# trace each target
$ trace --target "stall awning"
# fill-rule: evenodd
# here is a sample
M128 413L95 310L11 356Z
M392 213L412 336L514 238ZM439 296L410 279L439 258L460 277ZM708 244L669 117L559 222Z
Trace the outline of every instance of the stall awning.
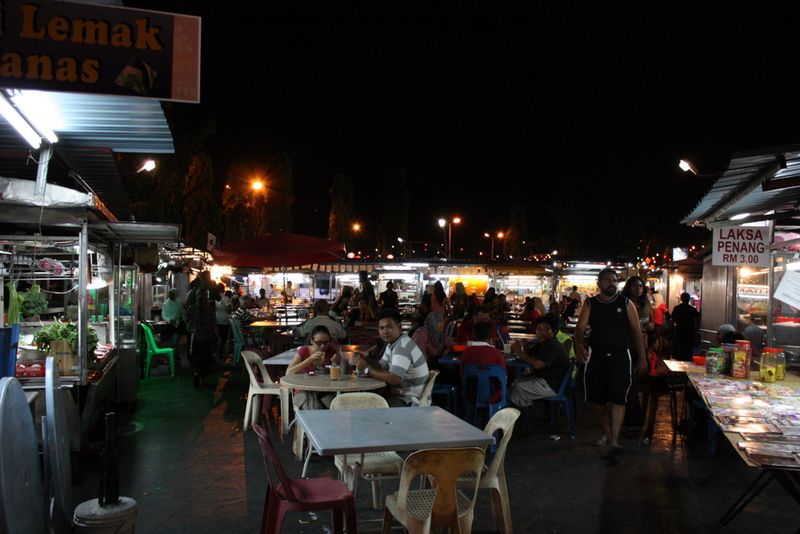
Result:
M89 233L107 241L133 243L175 243L179 241L180 230L181 226L176 224L122 222L100 221L94 221L89 224Z
M41 93L58 113L61 125L58 131L59 141L53 145L55 154L49 165L48 181L78 188L81 180L96 193L118 218L127 218L129 214L129 198L117 170L114 153L139 153L154 154L174 152L171 133L159 101L128 97L70 93L45 92ZM31 180L36 179L37 167L29 158L30 148L8 122L0 118L0 175Z
M727 168L712 186L710 190L701 200L692 212L683 219L682 223L692 225L706 225L727 221L733 216L748 213L752 215L742 222L756 219L773 210L779 215L797 211L800 200L800 145L792 145L734 154Z

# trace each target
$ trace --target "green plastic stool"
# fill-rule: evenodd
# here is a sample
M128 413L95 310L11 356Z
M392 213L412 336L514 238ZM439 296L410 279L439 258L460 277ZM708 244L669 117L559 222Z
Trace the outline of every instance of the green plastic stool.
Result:
M155 340L155 337L150 327L147 323L141 323L142 329L145 335L146 345L147 350L145 366L145 378L149 377L150 368L153 357L157 357L160 355L168 355L171 373L171 377L175 377L175 367L174 348L168 347L163 348L158 346Z

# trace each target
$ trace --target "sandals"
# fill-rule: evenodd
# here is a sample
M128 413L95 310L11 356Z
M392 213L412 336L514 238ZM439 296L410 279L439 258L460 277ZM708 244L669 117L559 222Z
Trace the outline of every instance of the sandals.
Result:
M604 435L603 435L598 438L594 439L591 443L596 446L604 447L609 445L610 442L608 436Z

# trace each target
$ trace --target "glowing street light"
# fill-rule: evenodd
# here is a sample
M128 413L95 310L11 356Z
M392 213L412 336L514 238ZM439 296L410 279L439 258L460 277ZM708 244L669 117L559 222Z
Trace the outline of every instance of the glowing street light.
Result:
M445 225L447 228L447 240L448 246L447 250L448 254L447 253L448 260L452 258L452 224L459 224L463 221L459 216L455 216L449 221L444 218L438 219L438 225L442 228L444 233Z
M141 166L137 169L136 173L140 173L144 171L150 172L156 168L156 163L153 159L148 159L143 162Z
M484 237L491 239L491 250L490 261L494 261L494 245L495 239L503 239L506 235L501 231L500 231L493 235L488 233L489 232L484 232Z
M256 192L260 191L264 189L265 185L262 180L254 180L251 184L251 188Z
M361 226L360 223L354 223L352 226L352 230L355 232L359 232L361 230Z

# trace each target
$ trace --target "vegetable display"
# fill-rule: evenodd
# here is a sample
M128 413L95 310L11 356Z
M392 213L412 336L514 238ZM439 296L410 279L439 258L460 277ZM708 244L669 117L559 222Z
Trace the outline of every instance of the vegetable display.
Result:
M41 351L49 351L51 342L57 340L65 340L69 343L73 350L77 350L78 340L78 333L77 324L72 322L63 323L58 321L52 323L43 327L34 334L34 342ZM93 328L88 325L87 336L87 354L92 355L97 347L98 342L98 338Z
M30 290L25 293L22 303L22 314L26 317L35 316L45 312L49 305L46 295L41 290L40 286L37 284L33 284L30 289Z
M23 296L18 294L16 290L16 284L12 282L8 282L6 286L9 292L9 301L7 315L7 324L11 325L19 323L21 315L22 309Z

